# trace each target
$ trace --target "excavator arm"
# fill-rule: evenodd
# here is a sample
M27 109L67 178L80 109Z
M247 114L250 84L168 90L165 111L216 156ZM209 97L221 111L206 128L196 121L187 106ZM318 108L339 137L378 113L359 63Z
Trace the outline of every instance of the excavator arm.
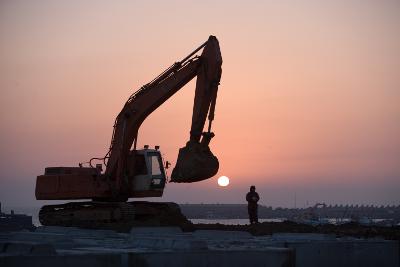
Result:
M172 173L171 182L191 182L200 181L211 177L217 173L219 165L218 160L209 149L209 142L214 135L211 131L211 123L214 118L214 112L221 72L222 59L218 41L215 36L210 36L206 42L181 61L174 64L152 81L141 88L130 97L115 120L113 135L109 151L106 156L107 160L105 175L115 182L117 192L121 191L127 183L127 159L132 145L136 146L139 128L145 119L155 110L190 81L197 76L190 137L185 147L180 149L176 165ZM209 121L208 132L202 133L208 113ZM201 57L193 56L204 47Z

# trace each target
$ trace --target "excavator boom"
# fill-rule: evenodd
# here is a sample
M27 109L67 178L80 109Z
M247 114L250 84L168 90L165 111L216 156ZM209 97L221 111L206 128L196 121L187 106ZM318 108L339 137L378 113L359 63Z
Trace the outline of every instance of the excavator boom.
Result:
M218 160L211 152L208 145L213 135L211 131L211 122L214 118L214 110L221 73L222 59L218 41L215 36L210 36L208 40L183 60L174 64L152 81L144 86L130 97L117 117L114 127L114 132L109 152L109 158L106 170L106 175L114 177L118 188L122 189L127 182L124 178L127 163L126 159L132 145L137 139L139 127L150 114L197 75L196 87L190 135L190 140L185 147L180 150L176 166L172 174L171 182L193 182L202 180L212 177L218 170ZM202 134L208 112L210 121L207 133ZM200 57L191 57L204 46L204 49Z

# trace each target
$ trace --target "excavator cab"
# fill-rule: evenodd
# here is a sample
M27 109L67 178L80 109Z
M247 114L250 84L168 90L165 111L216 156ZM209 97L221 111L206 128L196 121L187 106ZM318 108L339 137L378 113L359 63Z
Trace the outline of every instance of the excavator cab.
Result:
M143 150L132 150L128 158L127 166L129 187L131 190L130 197L157 197L162 196L163 190L165 186L166 182L166 173L164 168L161 154L158 149L149 149L147 145Z

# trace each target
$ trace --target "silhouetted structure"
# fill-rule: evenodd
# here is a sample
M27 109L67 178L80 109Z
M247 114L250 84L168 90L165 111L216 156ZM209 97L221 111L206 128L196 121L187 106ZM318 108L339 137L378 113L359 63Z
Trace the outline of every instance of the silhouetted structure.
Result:
M15 214L13 210L12 209L10 214L3 213L1 209L1 202L0 205L0 232L3 231L13 231L25 229L30 230L36 229L32 223L32 216L30 216L22 214Z

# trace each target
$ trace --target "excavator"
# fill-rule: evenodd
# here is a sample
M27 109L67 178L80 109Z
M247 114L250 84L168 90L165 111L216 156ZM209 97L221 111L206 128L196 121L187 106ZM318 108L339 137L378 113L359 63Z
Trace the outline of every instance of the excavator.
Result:
M87 162L90 166L84 167L81 163L76 167L46 167L43 175L37 175L35 193L37 200L89 200L84 202L72 202L61 204L43 206L39 212L39 220L42 225L55 226L71 226L87 228L101 228L112 229L118 226L150 225L174 225L186 221L177 204L169 202L128 201L129 198L162 197L167 180L166 170L170 165L169 161L164 162L158 145L153 150L146 144L143 149L137 149L138 132L141 125L146 118L192 79L197 77L189 142L179 150L178 157L169 182L184 183L198 182L212 177L218 172L219 164L217 157L211 152L209 145L214 135L211 129L222 70L222 58L218 40L215 36L210 36L208 40L179 62L176 62L155 78L130 96L115 120L109 150L103 158L93 158ZM208 116L207 131L203 131ZM102 161L94 166L93 161ZM202 50L201 56L196 54Z

